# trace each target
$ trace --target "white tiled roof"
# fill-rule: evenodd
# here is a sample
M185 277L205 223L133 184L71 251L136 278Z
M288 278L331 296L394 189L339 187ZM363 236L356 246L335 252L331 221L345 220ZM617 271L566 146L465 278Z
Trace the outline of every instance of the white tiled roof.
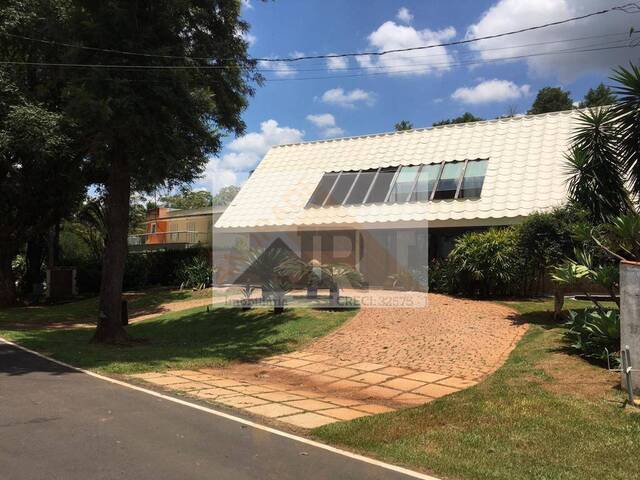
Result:
M269 151L216 224L217 228L274 230L316 226L322 228L351 224L369 224L430 221L442 224L459 222L478 225L508 223L536 211L550 209L563 203L567 199L565 159L576 117L574 112L568 111L478 122L374 135L278 146ZM330 171L355 170L407 164L433 163L478 158L489 158L481 199L442 200L418 203L378 204L308 208L304 208L323 174Z

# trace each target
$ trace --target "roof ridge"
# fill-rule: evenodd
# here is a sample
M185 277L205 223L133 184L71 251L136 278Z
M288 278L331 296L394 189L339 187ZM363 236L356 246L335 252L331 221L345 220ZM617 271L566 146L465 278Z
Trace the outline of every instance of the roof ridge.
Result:
M434 126L428 127L421 127L399 131L391 131L333 138L329 139L322 139L276 145L272 146L272 149L284 147L335 142L349 140L361 139L394 135L400 135L432 130L450 128L463 128L481 124L487 124L492 123L513 121L536 117L564 115L568 115L580 111L588 110L586 108L573 108L575 109L535 114L524 114L477 121Z

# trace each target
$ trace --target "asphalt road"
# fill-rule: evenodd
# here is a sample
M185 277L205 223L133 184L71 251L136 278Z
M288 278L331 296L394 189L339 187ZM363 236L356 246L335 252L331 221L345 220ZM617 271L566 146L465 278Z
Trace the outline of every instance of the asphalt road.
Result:
M69 480L133 479L137 480L192 479L238 480L249 479L332 479L406 479L412 477L246 425L86 375L0 342L0 478L4 480L60 479Z

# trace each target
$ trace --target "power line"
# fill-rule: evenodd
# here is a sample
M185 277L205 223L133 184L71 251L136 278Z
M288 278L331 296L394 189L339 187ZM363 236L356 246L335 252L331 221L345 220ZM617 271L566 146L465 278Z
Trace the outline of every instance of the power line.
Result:
M0 61L0 64L7 65L54 67L85 68L97 68L127 70L190 70L194 69L203 70L218 70L222 67L213 65L156 65L112 64L85 64L63 63L33 62L9 61ZM543 52L490 59L484 59L462 63L458 65L478 64L495 61L519 59L545 55L553 55L567 53L575 53L596 51L623 48L634 48L638 46L633 44L618 45L610 47L586 48L598 45L617 44L623 41L621 40L599 44L594 44L582 46L578 46L567 49L550 52ZM381 66L358 67L346 68L344 70L390 69L394 66L383 65ZM421 66L439 66L455 64L457 62L443 62L439 63L414 64L412 67ZM276 72L287 71L283 69L259 69L259 71L266 72ZM326 69L301 69L296 71L323 71ZM397 65L396 66L401 67L404 65ZM518 47L508 47L511 48L520 48Z
M383 56L388 54L429 49L467 44L480 41L494 39L564 24L606 14L615 11L627 13L640 13L640 5L636 3L629 3L566 19L506 32L490 35L442 43L397 49L393 49L375 52L356 52L336 54L329 54L302 56L291 58L248 58L252 61L267 62L295 62L307 60L367 56ZM157 58L192 60L211 60L213 57L197 57L155 54L94 47L37 38L5 32L0 32L0 34L11 37L46 44L109 53Z
M444 66L451 68L513 60L542 56L582 53L611 50L625 48L635 48L639 45L623 45L618 46L591 48L576 47L568 49L551 52L544 52L491 59L484 59L472 61L456 62L443 62L439 64L425 64L431 66ZM374 76L394 74L404 74L424 72L425 68L408 68L403 70L386 71L378 72L367 72L344 75L331 75L308 77L284 78L267 78L264 80L272 82L318 80ZM91 80L102 81L127 82L174 83L167 79L147 79L107 78L93 79L89 77L77 79L82 81ZM145 72L145 68L132 68L136 66L119 65L119 70L138 72ZM53 67L60 66L60 64L25 63L17 63L18 66L49 66ZM156 72L167 72L175 67L168 67L160 69L152 69ZM91 68L91 65L78 64L73 67L84 67ZM0 64L16 64L16 62L0 62ZM69 66L69 64L61 64L63 66Z
M564 51L549 52L545 52L492 59L445 64L443 62L442 66L446 65L449 67L461 67L489 63L494 63L503 61L524 59L534 57L556 55L602 51L626 48L636 48L637 46L622 45L609 47L582 49L572 49ZM411 69L377 72L367 72L359 74L317 76L315 77L267 78L264 81L271 82L313 80L334 79L360 77L374 76L394 74L402 74L424 72L424 68L417 69L412 67Z
M473 38L430 45L387 50L379 52L365 52L302 56L290 58L255 59L260 61L279 62L295 62L303 60L336 58L366 56L382 56L387 54L444 47L467 44L484 40L488 40L541 29L546 28L605 14L615 11L620 11L626 13L640 13L640 6L635 2L626 4L562 20L502 33Z
M406 67L433 66L448 65L453 62L427 63L412 63L404 61L404 63L364 66L332 68L331 71L374 70L387 70L398 67ZM557 50L553 52L539 52L552 54L559 53L571 53L578 49L582 49L594 47L603 47L609 45L616 45L622 47L635 47L636 45L630 45L626 39L600 43L593 43L586 45L575 46L568 49L561 50ZM500 50L505 50L556 43L564 43L563 39L558 41L545 42L504 47L493 49L483 49L482 52ZM403 60L416 59L416 58L451 57L449 53L441 54L429 56L421 56L403 57ZM323 68L295 69L294 72L310 72L327 71L326 67ZM273 69L259 69L260 72L287 72L290 70L279 68ZM498 57L491 60L503 60L517 58L519 57ZM536 54L527 54L531 56ZM618 44L624 43L623 46Z

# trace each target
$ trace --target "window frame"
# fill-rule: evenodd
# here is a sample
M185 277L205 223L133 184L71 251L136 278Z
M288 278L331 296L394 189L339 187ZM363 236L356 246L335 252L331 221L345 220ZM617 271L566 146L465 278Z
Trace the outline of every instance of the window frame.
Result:
M475 159L467 159L466 161L464 175L462 176L456 196L456 199L460 199L460 193L462 190L462 185L463 185L466 173L469 163L474 162L487 162L483 179L482 186L479 188L481 193L484 186L484 181L486 177L486 170L488 167L488 162L489 158L477 158ZM481 194L476 197L462 197L462 199L467 199L472 200L481 198Z
M376 182L379 174L382 167L378 167L365 196L361 204L362 205L369 204L368 200L372 190L373 186Z
M444 200L477 199L482 197L461 198L460 195L465 176L470 162L488 162L490 157L482 157L459 160L445 161L428 163L400 165L354 170L335 171L325 172L316 186L316 190L325 176L331 174L337 174L321 205L313 205L310 198L304 208L322 208L336 206L369 205L375 203L389 204L389 199L401 171L404 167L418 167L412 186L405 200L392 202L395 204L437 201ZM462 163L462 167L457 179L456 190L453 198L439 199L434 198L441 180L446 164ZM412 200L422 174L424 170L433 165L438 165L437 174L433 184L433 188L426 200ZM370 198L373 188L377 181L381 171L388 168L396 168L383 200L379 202L371 202ZM356 172L349 188L342 201L333 205L326 205L327 201L331 196L336 186L343 174ZM364 172L368 173L374 171L373 177L361 202L357 203L346 203L350 197L356 184Z

